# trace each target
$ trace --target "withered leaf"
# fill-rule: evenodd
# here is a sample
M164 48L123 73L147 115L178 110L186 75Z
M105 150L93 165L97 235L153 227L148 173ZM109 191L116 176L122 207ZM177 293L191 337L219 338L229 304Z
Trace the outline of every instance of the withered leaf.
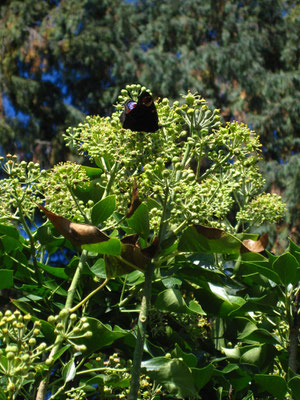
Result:
M136 180L134 180L133 185L132 197L131 204L126 216L128 218L132 216L135 211L139 206L141 203L140 199L139 201L139 196L138 191L137 184Z
M108 236L102 232L95 226L87 224L75 223L71 221L64 217L58 215L50 211L40 204L37 204L39 208L43 211L46 216L51 222L60 234L61 234L67 239L75 246L80 246L84 244L98 243L109 240L109 236Z
M268 244L268 233L263 234L258 240L250 240L252 239L243 240L241 249L241 253L250 252L260 253L264 251L266 248Z

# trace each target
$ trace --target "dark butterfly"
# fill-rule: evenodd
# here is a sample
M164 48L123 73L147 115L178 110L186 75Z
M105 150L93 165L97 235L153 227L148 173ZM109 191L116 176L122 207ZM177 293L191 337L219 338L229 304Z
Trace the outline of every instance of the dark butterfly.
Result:
M122 123L123 128L128 129L135 131L154 132L159 129L158 122L158 117L157 112L152 96L148 92L144 91L139 95L137 103L131 99L127 100L124 104L124 110L120 117L121 125Z

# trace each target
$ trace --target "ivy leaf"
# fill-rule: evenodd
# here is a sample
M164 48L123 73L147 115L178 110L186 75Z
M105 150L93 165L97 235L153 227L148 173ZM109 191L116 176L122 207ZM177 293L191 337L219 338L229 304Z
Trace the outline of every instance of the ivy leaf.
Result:
M71 359L64 367L62 373L64 380L65 384L66 383L70 381L73 380L76 374L76 369L74 359Z
M104 324L100 321L94 318L87 317L87 321L89 324L88 330L92 332L92 337L82 337L77 339L73 339L76 344L83 344L88 348L84 352L85 355L90 353L95 352L103 348L103 347L111 345L114 341L127 335L128 331L122 329L116 326L112 329L110 325ZM81 332L85 334L85 331ZM80 334L77 335L80 336Z
M167 388L167 390L174 394L180 398L198 398L198 394L194 384L194 380L191 369L189 369L183 361L177 358L172 359L165 357L155 357L142 363L142 368L146 369L148 375L153 378L153 379Z
M288 385L288 386L292 393L293 397L294 400L300 400L300 376L298 375L295 376L289 380Z
M101 200L93 206L91 213L91 217L93 225L98 225L102 223L111 216L115 209L116 205L116 196L114 195L110 195L112 196L108 196Z
M279 275L280 278L282 283L286 286L291 283L292 284L296 284L297 282L297 272L298 262L296 258L291 254L288 252L283 254L278 257L277 258L273 264L273 268L275 272Z
M120 256L122 247L121 241L117 238L110 238L106 241L98 242L99 243L86 244L82 245L82 248L92 252L105 255L109 255Z
M12 287L14 283L13 280L13 270L9 270L4 269L0 270L0 290L2 289L6 289Z
M179 251L202 253L220 253L224 254L239 253L242 243L240 240L229 234L223 230L216 228L207 227L202 225L194 225L187 228L183 233L180 239L178 246Z
M147 240L149 233L150 228L149 227L149 221L148 208L145 204L141 203L135 211L130 218L127 219L127 223L134 231L136 233L146 240Z
M285 380L281 376L262 374L257 374L253 376L255 381L258 384L262 392L266 392L271 394L275 398L280 400L285 398L285 397L287 390L287 386Z

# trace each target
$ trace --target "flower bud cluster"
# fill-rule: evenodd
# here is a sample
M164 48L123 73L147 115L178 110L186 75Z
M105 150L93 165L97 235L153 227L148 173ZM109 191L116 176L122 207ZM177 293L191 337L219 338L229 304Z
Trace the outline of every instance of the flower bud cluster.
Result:
M26 382L33 380L39 369L40 357L45 351L47 347L46 343L40 341L41 325L40 321L32 321L33 317L29 314L22 315L18 310L12 312L8 310L4 315L0 311L0 336L2 344L0 351L2 356L2 360L6 359L6 362L0 362L0 372L4 377L6 384L8 393L16 395Z
M132 362L131 360L125 361L117 352L109 356L101 353L95 359L90 361L94 369L101 367L106 368L105 373L108 379L107 380L108 383L104 385L103 390L104 394L107 398L124 399L128 398L130 389L127 385L123 388L115 385L109 385L109 382L121 381L130 383ZM141 375L140 380L139 399L144 400L151 400L161 393L161 386L154 386L149 377L145 375Z
M18 217L21 207L23 214L32 217L35 207L34 202L38 200L39 192L38 183L40 179L45 173L45 171L41 171L39 164L31 162L28 163L24 161L18 162L17 160L17 156L8 154L6 163L2 156L0 159L0 163L1 167L8 177L0 181L0 210L2 218L10 219L11 216Z
M78 200L76 205L73 195L75 188L84 189L88 188L89 182L90 181L84 169L78 164L70 162L57 164L53 169L49 171L45 177L40 181L40 189L44 192L47 208L54 212L67 218L71 218L72 220L81 222L83 218L78 206L81 207L84 212L88 213L93 204L86 204L82 201Z
M260 225L267 221L273 223L278 222L283 216L286 211L286 205L281 201L281 197L276 194L264 193L257 196L244 208L240 210L237 214L237 220L250 222L256 225Z
M127 399L129 394L129 385L125 387L119 387L114 385L110 385L110 382L130 382L131 375L130 372L132 365L132 360L126 360L120 356L120 354L116 353L109 355L103 353L99 353L95 359L90 360L92 367L96 369L99 368L103 369L107 378L106 382L102 388L105 398L123 399Z
M197 94L193 94L189 91L187 95L182 96L185 102L180 106L179 103L174 103L174 107L176 112L182 119L182 124L185 124L189 128L190 135L198 138L209 133L209 131L220 126L220 118L219 114L220 110L216 109L212 111L208 108L206 100L202 98Z
M72 387L71 389L64 393L67 395L66 400L83 400L87 399L86 394L86 392L81 388L76 388Z
M75 313L70 313L69 309L62 309L59 314L55 316L51 314L48 318L48 322L54 326L54 333L61 336L65 342L71 344L74 348L76 352L82 352L86 351L86 345L81 343L85 338L89 338L92 336L92 332L93 331L89 330L90 326L88 318L84 317L79 318ZM45 362L50 365L54 361L50 358Z

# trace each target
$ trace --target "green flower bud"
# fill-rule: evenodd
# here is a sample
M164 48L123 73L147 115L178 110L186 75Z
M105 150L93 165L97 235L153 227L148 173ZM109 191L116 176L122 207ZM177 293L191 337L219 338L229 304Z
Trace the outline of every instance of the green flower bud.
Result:
M69 314L70 313L69 309L63 308L65 309L62 309L59 313L59 317L62 319L66 318Z
M7 352L19 353L18 352L18 346L14 345L8 345L5 350Z
M50 357L46 359L45 362L46 365L49 366L54 362L54 358L52 357Z
M29 361L30 357L29 354L25 354L21 356L21 360L25 362Z
M74 313L73 312L70 316L70 320L72 321L76 321L77 317L78 316Z
M194 104L195 100L194 96L190 93L186 96L185 95L185 99L188 105L190 106Z
M5 316L8 317L12 315L12 312L9 310L8 309L5 313Z
M9 360L10 360L14 359L15 355L13 352L9 352L6 354L6 358Z
M16 387L15 384L14 385L11 381L7 386L7 391L12 392L16 391Z
M26 321L30 321L32 318L33 317L29 314L27 314L24 316L24 320Z
M50 315L47 320L49 320L47 321L51 324L54 324L55 322L55 316L51 315Z

